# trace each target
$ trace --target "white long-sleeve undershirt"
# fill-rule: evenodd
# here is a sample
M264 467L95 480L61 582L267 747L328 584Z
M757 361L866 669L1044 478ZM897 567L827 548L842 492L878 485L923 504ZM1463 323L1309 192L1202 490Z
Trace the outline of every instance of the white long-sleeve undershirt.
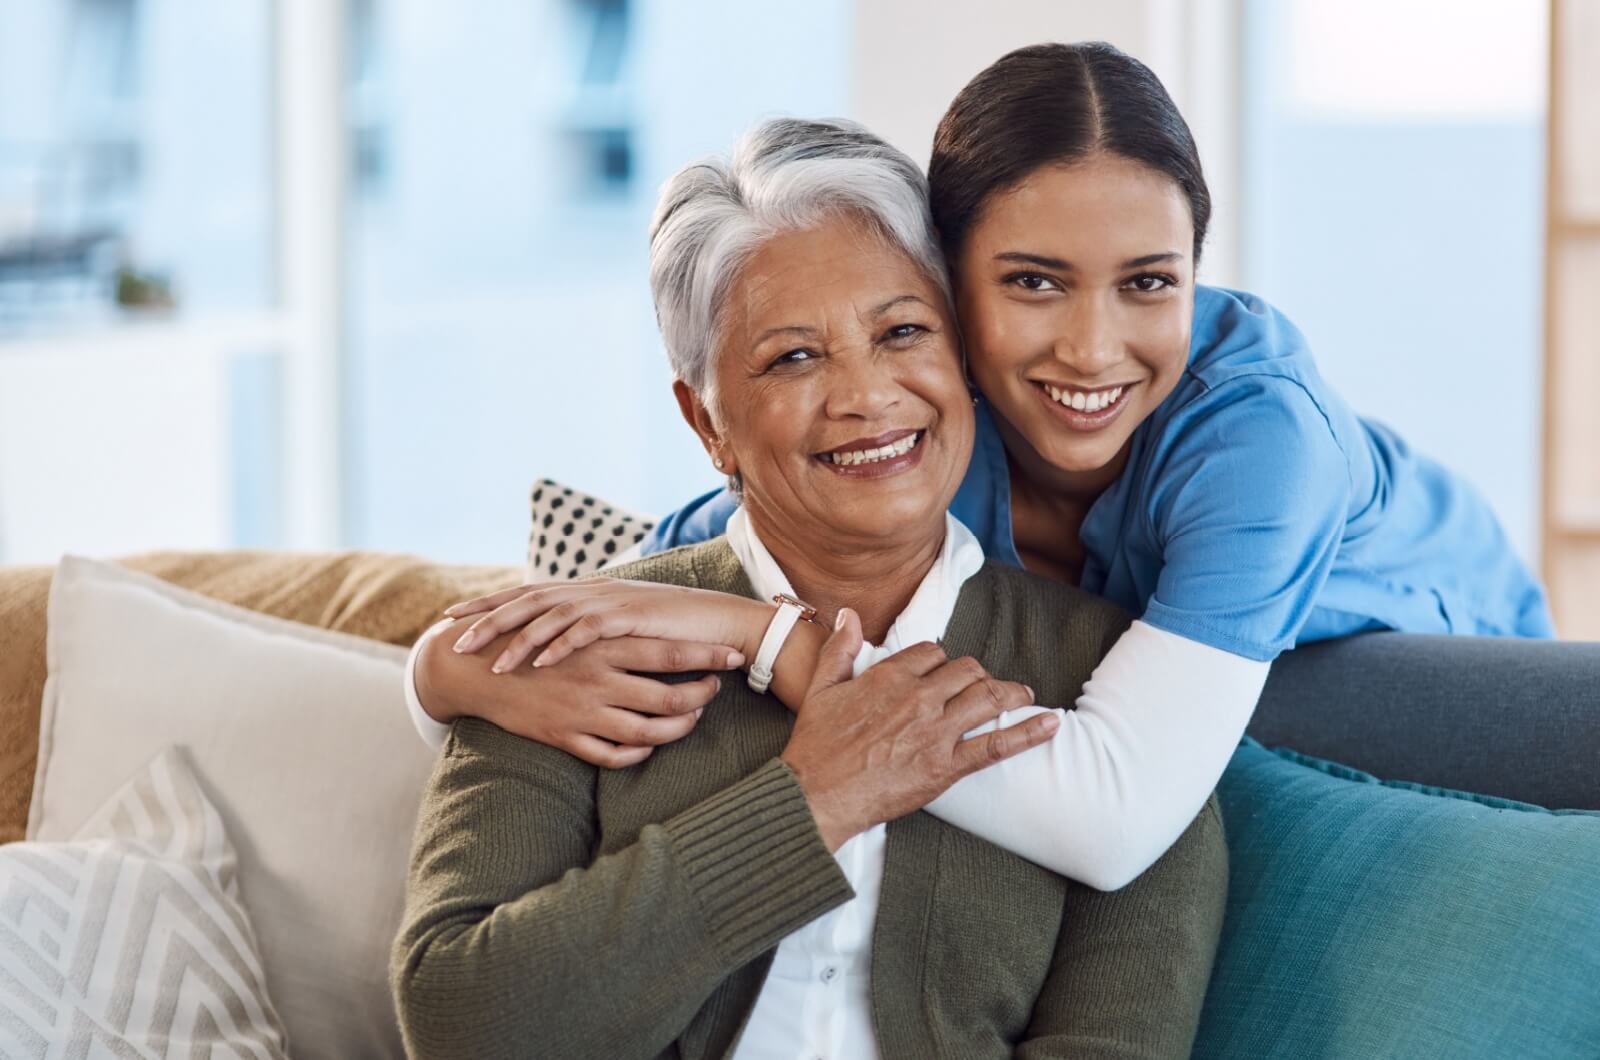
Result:
M1158 859L1188 827L1217 783L1247 726L1265 682L1271 664L1243 658L1136 620L1099 663L1072 710L1056 710L1062 724L1048 743L964 778L925 808L929 813L1053 871L1101 890L1115 890L1129 883ZM1015 724L1044 711L1043 707L1010 711L970 735Z
M1271 666L1135 621L1096 668L1072 710L1055 709L1062 722L1049 742L964 778L925 808L929 813L1057 873L1100 890L1115 890L1129 883L1161 856L1189 825L1216 784L1245 730ZM415 660L427 641L452 624L447 618L425 632L411 651L405 670L405 696L413 723L424 740L437 750L450 731L423 710L415 685ZM952 561L938 589L939 629L946 622L962 583L978 566ZM1035 706L1006 712L969 736L1016 724L1051 708ZM977 546L956 523L946 549Z

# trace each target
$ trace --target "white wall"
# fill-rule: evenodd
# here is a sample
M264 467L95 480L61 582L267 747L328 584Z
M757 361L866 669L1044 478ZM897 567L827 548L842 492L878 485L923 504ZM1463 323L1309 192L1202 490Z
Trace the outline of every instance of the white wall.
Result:
M998 4L976 0L858 0L855 6L854 117L926 165L936 124L955 95L975 74L1010 50L1039 42L1105 40L1148 64L1174 97L1197 139L1213 197L1213 220L1201 276L1209 283L1236 284L1236 202L1238 0L1057 0L1044 4Z
M0 563L53 563L64 551L98 556L165 549L219 549L231 544L226 362L207 343L185 343L173 328L129 332L119 342L77 345L42 342L0 350Z

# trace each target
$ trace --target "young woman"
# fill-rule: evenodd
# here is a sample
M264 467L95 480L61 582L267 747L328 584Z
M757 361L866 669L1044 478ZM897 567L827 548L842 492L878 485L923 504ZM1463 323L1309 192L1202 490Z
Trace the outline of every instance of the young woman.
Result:
M1464 481L1411 450L1391 430L1359 418L1320 378L1303 337L1286 318L1254 296L1194 284L1210 208L1195 144L1170 98L1148 68L1106 44L1025 47L1002 58L963 88L939 126L929 172L932 210L952 276L970 378L981 395L974 458L950 511L976 534L989 556L1097 592L1141 617L1107 655L1056 738L1071 766L1053 794L1057 811L1091 860L1145 865L1210 791L1249 719L1272 659L1295 644L1371 630L1547 637L1554 632L1542 590L1512 551L1489 509ZM690 637L645 603L598 594L532 626L502 662L514 664L572 622L591 616L552 657L603 634ZM648 553L720 534L738 500L725 491L701 498L664 521L645 545ZM496 597L482 635L539 619L542 604ZM794 356L813 356L798 338Z

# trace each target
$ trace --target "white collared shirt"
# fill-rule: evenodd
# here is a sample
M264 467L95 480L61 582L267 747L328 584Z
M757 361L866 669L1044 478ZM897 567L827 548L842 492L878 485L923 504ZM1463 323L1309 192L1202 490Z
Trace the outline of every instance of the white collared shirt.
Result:
M735 1060L812 1060L816 1058L874 1058L878 1055L872 1027L870 983L871 944L884 868L886 825L879 824L845 842L834 855L854 892L854 898L787 936L780 944L734 1055ZM947 514L945 542L937 559L880 645L864 644L853 665L854 677L903 648L922 642L942 640L962 586L985 562L980 544L965 526ZM787 577L766 548L741 507L728 521L726 537L760 598L769 600L778 593L796 595Z

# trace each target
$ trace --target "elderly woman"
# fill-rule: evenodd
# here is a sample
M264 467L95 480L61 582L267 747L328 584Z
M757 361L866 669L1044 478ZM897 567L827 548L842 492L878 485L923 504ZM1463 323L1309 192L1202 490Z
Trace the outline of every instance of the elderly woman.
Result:
M975 419L920 173L906 157L851 124L775 121L756 130L731 162L692 165L668 183L652 234L652 286L685 417L743 494L726 536L616 570L692 611L715 593L748 601L705 640L738 647L716 670L749 662L749 683L720 683L688 732L626 768L607 770L474 717L454 722L420 815L404 926L394 949L394 986L409 1051L415 1057L682 1057L1187 1056L1222 921L1227 857L1213 800L1148 872L1114 894L1090 890L1017 855L1028 840L990 841L1031 792L1061 715L1028 704L1071 701L1129 618L1096 597L984 559L972 535L945 512L971 457ZM417 681L460 705L491 683L524 682L524 695L557 694L582 653L503 676L432 637Z

